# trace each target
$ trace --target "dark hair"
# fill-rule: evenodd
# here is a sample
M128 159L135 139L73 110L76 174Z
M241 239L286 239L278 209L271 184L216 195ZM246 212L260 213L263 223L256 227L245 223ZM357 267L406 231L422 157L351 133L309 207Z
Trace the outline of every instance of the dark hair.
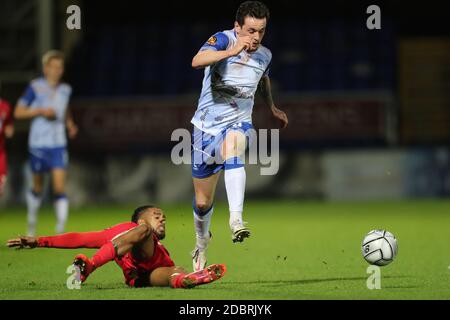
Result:
M240 26L244 25L245 17L248 16L255 18L260 19L266 18L268 20L270 16L270 14L269 10L265 4L259 1L246 1L242 3L241 3L237 11L236 16L236 20L239 24Z
M147 210L152 208L156 208L156 206L152 205L143 205L145 206L141 206L135 209L131 219L132 222L137 223L137 222L143 213Z

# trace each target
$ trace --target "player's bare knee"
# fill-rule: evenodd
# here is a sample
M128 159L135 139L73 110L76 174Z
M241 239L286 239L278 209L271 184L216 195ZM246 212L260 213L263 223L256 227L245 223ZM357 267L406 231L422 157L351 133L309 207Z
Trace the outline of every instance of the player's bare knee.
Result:
M54 184L53 187L53 194L56 195L64 194L65 192L65 188L63 184Z
M36 194L41 194L43 190L43 186L41 182L34 181L32 188L32 191Z
M222 146L221 155L224 160L235 157L241 157L245 152L246 143L246 139L244 134L238 131L232 131L228 133Z
M208 210L211 206L212 205L212 201L209 201L205 199L206 200L196 200L195 202L196 208L200 211L204 212Z

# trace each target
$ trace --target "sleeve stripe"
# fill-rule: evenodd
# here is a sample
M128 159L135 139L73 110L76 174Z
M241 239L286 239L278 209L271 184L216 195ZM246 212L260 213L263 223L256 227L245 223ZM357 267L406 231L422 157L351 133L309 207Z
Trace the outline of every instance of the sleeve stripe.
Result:
M29 85L22 96L18 101L19 104L27 106L30 106L36 97L35 91L34 90L31 85Z
M229 42L228 36L224 33L222 32L218 32L209 38L201 48L200 51L207 49L211 49L213 48L218 51L221 50L226 50L228 46Z

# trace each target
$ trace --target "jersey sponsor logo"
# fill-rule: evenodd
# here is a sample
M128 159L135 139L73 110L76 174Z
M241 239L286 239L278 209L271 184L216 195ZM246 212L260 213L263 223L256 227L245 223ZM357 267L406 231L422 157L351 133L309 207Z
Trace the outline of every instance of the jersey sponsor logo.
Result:
M217 42L217 37L215 36L213 36L209 38L207 42L207 44L214 46Z

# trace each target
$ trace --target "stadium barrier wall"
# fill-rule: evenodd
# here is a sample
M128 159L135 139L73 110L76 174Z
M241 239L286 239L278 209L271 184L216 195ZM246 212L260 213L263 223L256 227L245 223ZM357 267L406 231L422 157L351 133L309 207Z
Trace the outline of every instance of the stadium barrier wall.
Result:
M280 156L280 167L278 173L272 176L260 176L260 165L246 165L247 176L246 199L266 198L344 200L384 200L450 196L450 149L446 147L438 148L382 149L311 151L300 152L296 151L282 152ZM89 159L75 157L70 161L67 190L72 206L81 206L86 204L190 202L193 195L190 165L174 165L165 155L143 155L138 157L130 155L116 156L109 155L101 158ZM26 163L10 163L11 177L8 181L5 194L0 202L1 206L24 204L25 194L30 182L30 170ZM222 176L217 191L217 201L227 201ZM47 203L51 200L47 178Z

